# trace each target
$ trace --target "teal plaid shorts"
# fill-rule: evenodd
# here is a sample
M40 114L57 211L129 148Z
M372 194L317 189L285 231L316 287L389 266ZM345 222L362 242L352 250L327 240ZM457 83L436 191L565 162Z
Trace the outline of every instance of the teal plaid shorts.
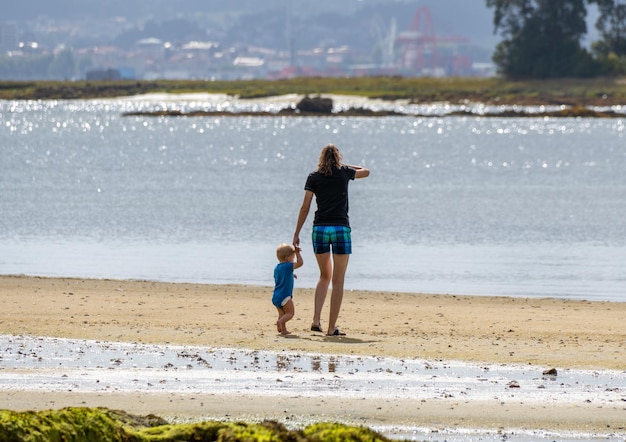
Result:
M337 254L351 254L352 250L351 232L351 228L346 226L330 226L322 225L320 226L313 226L312 239L314 253L317 254L329 253L332 246L332 253Z

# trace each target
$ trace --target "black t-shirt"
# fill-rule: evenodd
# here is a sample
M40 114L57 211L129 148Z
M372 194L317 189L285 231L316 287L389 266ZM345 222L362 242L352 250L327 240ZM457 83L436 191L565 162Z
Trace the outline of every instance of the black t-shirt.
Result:
M343 165L341 169L334 169L332 176L326 176L316 171L310 174L306 180L305 189L313 192L316 197L317 208L314 219L313 225L328 225L345 226L349 227L348 206L348 184L350 180L354 180L356 171Z

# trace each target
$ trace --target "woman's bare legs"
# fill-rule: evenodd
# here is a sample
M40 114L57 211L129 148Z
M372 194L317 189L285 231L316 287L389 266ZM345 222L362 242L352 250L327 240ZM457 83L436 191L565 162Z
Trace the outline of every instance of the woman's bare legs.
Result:
M350 254L333 254L332 286L329 321L327 334L333 334L336 328L336 324L339 314L343 297L345 276L348 264Z
M315 254L320 271L320 277L316 286L315 294L313 325L320 325L322 308L325 301L330 283L332 282L331 299L329 321L327 334L334 334L342 302L343 296L345 276L350 255L346 254L333 254L331 259L331 253Z
M320 276L315 291L313 325L315 326L319 326L321 322L321 314L333 273L330 253L325 253L323 254L315 254L316 259L320 270Z

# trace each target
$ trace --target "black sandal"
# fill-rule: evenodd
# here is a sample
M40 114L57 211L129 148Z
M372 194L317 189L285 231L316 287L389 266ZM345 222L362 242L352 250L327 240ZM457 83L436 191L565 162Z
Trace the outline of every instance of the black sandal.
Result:
M311 331L318 332L322 332L321 324L317 325L312 325L311 327Z
M346 333L341 331L339 328L335 328L334 332L331 334L327 334L327 336L346 336Z

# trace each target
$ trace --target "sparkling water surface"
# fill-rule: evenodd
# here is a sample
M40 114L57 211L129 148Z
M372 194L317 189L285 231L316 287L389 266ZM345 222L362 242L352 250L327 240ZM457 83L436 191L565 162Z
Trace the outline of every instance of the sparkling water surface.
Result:
M626 162L625 119L440 117L443 113L468 107L367 102L368 106L432 115L428 117L125 117L124 112L166 109L191 110L278 110L290 97L250 102L222 96L182 97L153 96L113 100L59 101L0 101L0 273L108 278L129 278L210 283L248 283L271 286L276 244L291 240L307 174L315 168L320 148L330 141L340 147L346 162L370 167L371 177L350 184L350 210L354 247L346 283L347 289L540 297L549 296L626 302ZM305 266L298 271L297 287L313 287L318 276L309 237L312 212L302 232ZM337 106L364 105L357 98ZM492 110L478 106L469 110L484 112Z

